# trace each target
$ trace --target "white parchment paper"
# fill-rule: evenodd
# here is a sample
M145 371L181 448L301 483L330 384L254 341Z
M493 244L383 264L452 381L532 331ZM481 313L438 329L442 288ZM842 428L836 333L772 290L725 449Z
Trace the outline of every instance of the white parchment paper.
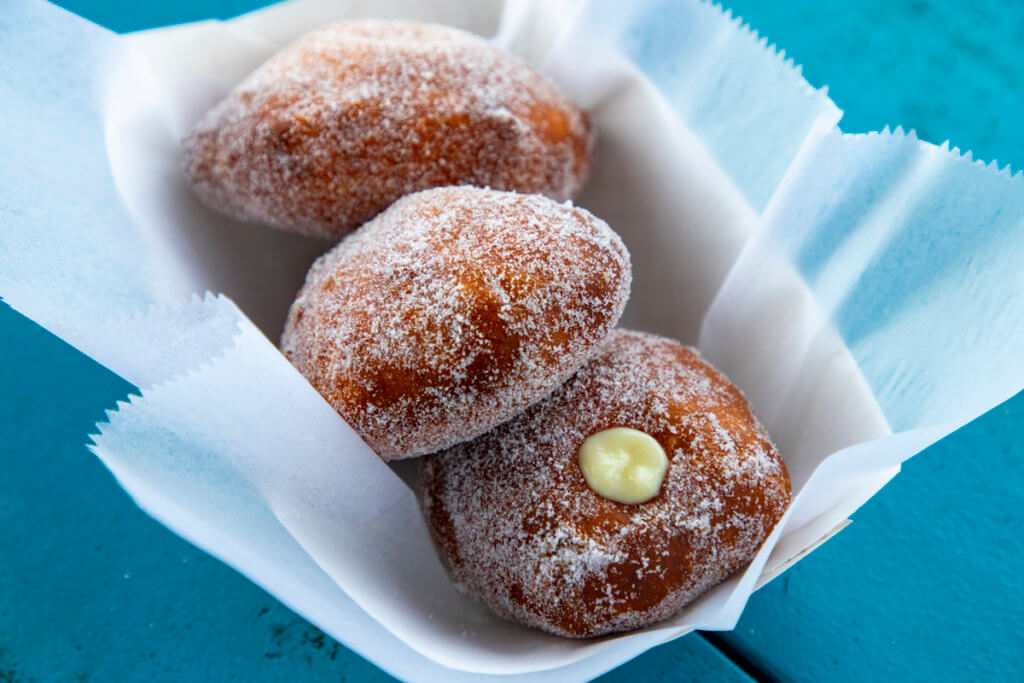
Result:
M897 472L903 460L1024 387L1024 285L1024 182L901 132L849 137L835 128L841 113L772 48L715 6L694 1L588 2L409 0L286 3L226 22L206 22L118 37L46 4L17 0L0 21L0 102L6 159L0 167L0 293L5 301L139 386L143 393L112 413L91 447L140 506L176 532L235 567L324 630L398 677L415 680L516 674L542 680L589 678L692 628L729 629L752 591L811 550ZM530 60L591 111L599 136L595 174L578 201L619 230L634 256L634 292L623 323L694 343L745 391L783 453L797 493L792 508L747 570L718 586L671 620L634 634L587 641L562 640L504 622L453 590L434 554L410 487L370 451L277 351L273 343L309 263L331 244L227 220L199 204L181 178L179 140L204 111L268 56L305 31L356 15L440 21L483 34Z

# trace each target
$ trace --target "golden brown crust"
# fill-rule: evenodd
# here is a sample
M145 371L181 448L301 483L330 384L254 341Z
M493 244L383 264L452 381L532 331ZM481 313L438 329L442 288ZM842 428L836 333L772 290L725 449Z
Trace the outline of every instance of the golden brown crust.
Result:
M421 467L422 505L428 524L457 584L505 617L564 636L587 637L639 628L668 617L750 560L790 503L791 490L786 468L742 394L692 349L665 338L617 330L598 354L560 389L516 418L472 441L423 459ZM629 427L653 435L671 460L660 494L646 503L628 506L603 498L588 487L577 462L577 449L588 435L613 427Z
M262 65L202 119L184 143L186 177L206 204L230 215L312 235L340 236L354 229L405 194L431 187L466 184L547 195L562 202L579 191L589 171L592 141L587 115L526 63L471 34L449 27L401 22L353 21L337 24L304 36Z
M287 357L383 459L394 459L426 454L473 437L506 420L549 393L586 361L615 325L627 300L631 276L628 254L622 242L606 224L585 211L541 197L467 187L447 187L406 196L317 261L291 310L281 344Z

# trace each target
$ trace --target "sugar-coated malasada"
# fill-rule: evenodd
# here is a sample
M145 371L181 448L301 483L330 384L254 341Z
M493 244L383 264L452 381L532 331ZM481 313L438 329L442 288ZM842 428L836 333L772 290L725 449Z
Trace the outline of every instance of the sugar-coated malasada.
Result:
M589 173L592 143L587 113L560 93L551 82L519 58L468 32L440 25L366 20L344 22L307 34L264 63L202 118L184 142L186 177L202 201L225 214L311 235L340 236L353 230L405 194L438 186L467 184L526 193L540 193L560 201L574 197Z
M750 561L790 503L791 489L786 467L742 394L693 349L663 337L617 330L592 360L550 396L512 420L470 442L421 460L421 503L428 525L457 585L504 617L563 636L586 637L637 629L666 618ZM657 460L649 455L663 450L668 468L640 472L653 497L633 505L614 501L593 489L581 466L581 448L589 436L613 435L605 444L604 478L627 480Z
M281 345L285 355L383 459L395 459L424 455L472 438L505 421L551 392L591 357L619 319L628 297L631 277L628 251L608 225L585 210L542 197L468 187L445 187L407 195L317 260L289 314Z

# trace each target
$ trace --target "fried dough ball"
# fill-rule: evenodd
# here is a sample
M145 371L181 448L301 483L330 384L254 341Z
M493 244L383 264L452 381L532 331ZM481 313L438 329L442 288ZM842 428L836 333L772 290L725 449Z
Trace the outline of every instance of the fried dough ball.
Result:
M406 194L431 187L466 184L545 195L562 202L576 194L589 174L592 141L586 112L558 92L553 84L519 58L470 33L439 25L366 20L343 22L306 35L263 64L203 117L185 141L185 174L198 196L211 207L228 215L310 235L343 236Z
M469 187L446 187L405 196L315 262L289 314L281 345L285 355L384 460L427 454L480 435L550 393L589 358L618 322L628 296L631 274L628 252L609 226L586 211L536 195L526 195Z
M636 629L667 618L750 561L790 503L791 489L786 467L742 394L693 349L662 337L617 330L594 358L549 397L508 422L474 440L426 458L421 463L421 505L430 530L460 589L486 602L500 616L562 636L587 637ZM636 429L654 438L668 457L668 468L654 498L631 506L607 499L589 487L576 455L587 437L611 428Z

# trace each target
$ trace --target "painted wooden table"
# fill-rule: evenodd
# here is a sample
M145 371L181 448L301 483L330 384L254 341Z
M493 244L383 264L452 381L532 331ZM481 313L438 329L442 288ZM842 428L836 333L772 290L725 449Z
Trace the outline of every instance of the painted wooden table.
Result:
M132 387L6 307L0 306L0 531L0 681L133 680L382 680L387 677L214 559L192 548L138 511L83 445L85 434ZM789 573L754 596L734 633L692 634L650 652L606 676L607 680L808 681L1024 679L1024 632L1017 626L1024 604L1024 550L1017 531L1024 526L1024 395L1019 395L910 461L898 478L854 516L854 524ZM947 139L980 157L1024 168L1024 3L921 0L791 1L732 0L726 3L801 63L812 85L829 85L831 96L845 112L842 129L857 133L900 123L935 143ZM134 3L111 0L62 0L65 7L119 32L210 17L226 17L257 6L260 0L234 0Z

